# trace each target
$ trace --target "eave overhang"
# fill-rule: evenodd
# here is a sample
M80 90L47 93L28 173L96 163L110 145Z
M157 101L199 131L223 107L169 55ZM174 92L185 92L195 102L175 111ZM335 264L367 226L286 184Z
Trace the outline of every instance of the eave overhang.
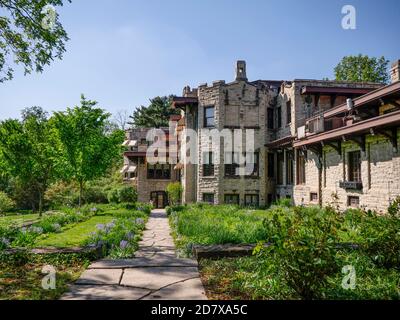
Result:
M172 102L172 108L183 108L189 105L193 105L197 106L198 104L198 98L196 97L173 97Z
M310 94L331 95L364 95L376 89L373 88L353 88L337 87L333 87L311 86L304 86L301 91L302 95Z
M287 136L287 137L282 138L266 144L265 147L269 148L270 149L280 148L282 147L291 146L294 139L295 138L291 136Z
M304 146L316 144L323 142L327 142L331 141L340 140L347 136L353 136L371 133L371 129L378 128L385 128L396 127L400 126L400 111L397 111L369 119L350 125L319 134L300 140L295 140L293 144L294 147L297 148Z
M400 98L400 81L399 81L385 87L375 90L360 97L353 99L354 108L358 108L363 106L377 101L380 99L389 99L391 98L396 99ZM328 118L344 113L348 111L347 103L343 104L327 111L323 114L324 118Z

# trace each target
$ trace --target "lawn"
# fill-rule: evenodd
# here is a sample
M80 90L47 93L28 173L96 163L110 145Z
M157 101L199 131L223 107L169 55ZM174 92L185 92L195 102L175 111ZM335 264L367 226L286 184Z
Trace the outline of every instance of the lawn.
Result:
M19 226L29 222L35 222L39 220L39 215L37 214L25 214L23 215L9 215L0 217L0 226L6 226L14 224L15 225Z
M84 244L85 240L89 237L92 232L96 231L96 226L100 224L106 224L110 222L114 219L112 216L103 215L99 216L95 216L84 222L75 225L71 227L67 226L62 232L58 233L53 233L49 235L44 236L44 238L36 242L36 247L52 247L59 248L78 247Z

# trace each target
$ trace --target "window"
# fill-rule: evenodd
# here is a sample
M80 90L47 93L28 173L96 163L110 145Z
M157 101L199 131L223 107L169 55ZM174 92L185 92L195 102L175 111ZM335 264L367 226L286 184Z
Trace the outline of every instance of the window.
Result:
M274 129L274 110L272 108L268 108L267 111L267 125L268 129Z
M224 200L225 204L230 204L239 205L239 195L235 194L227 194L224 196Z
M349 166L348 175L348 180L352 182L361 182L361 155L360 151L355 151L357 152L350 152L348 155Z
M294 179L294 169L293 152L291 151L287 151L286 154L286 179L287 185L293 185Z
M214 176L214 164L213 153L211 152L205 152L203 156L203 176L205 177L210 176Z
M313 202L318 202L318 193L310 193L310 201Z
M306 163L305 156L299 152L297 154L297 184L299 185L304 184L306 183L305 164Z
M356 208L358 208L360 203L359 201L359 197L355 196L349 196L348 199L348 206Z
M289 101L286 103L287 119L287 124L290 124L292 121L292 117L291 112L292 114L292 108L291 101Z
M205 107L204 110L204 127L214 127L215 123L214 114L214 107Z
M271 178L275 178L275 154L273 153L268 153L268 177Z
M247 153L245 157L245 175L248 177L259 177L259 153Z
M225 176L228 177L238 177L239 175L239 153L235 152L231 152L233 153L226 153L225 156L225 167L224 165L225 171Z
M148 164L147 167L147 179L167 180L171 179L171 165L169 164Z
M277 110L277 128L281 128L282 126L282 112L281 107L278 107Z
M203 202L211 204L214 204L214 194L212 193L203 193Z
M283 170L284 160L284 156L283 152L279 152L277 156L278 160L277 159L278 164L277 169L277 184L279 185L283 185Z
M259 195L251 194L246 194L245 197L245 206L259 207Z

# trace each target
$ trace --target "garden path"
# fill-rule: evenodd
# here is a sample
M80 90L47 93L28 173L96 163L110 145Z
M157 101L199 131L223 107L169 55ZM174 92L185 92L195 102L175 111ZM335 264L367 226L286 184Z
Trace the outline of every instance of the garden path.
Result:
M81 276L75 284L71 285L69 292L62 297L63 300L184 300L203 300L207 299L199 276L197 260L176 257L175 246L170 232L170 228L165 210L153 210L151 214L135 257L131 259L115 260L102 259L92 264Z

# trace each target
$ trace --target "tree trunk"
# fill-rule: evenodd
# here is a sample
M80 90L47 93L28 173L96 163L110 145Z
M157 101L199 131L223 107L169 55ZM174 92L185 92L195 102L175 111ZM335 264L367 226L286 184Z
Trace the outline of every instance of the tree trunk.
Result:
M40 190L39 195L39 217L42 217L43 205L43 194Z
M80 209L82 205L83 191L83 183L82 179L79 183L79 189L80 187L79 194L79 207Z

